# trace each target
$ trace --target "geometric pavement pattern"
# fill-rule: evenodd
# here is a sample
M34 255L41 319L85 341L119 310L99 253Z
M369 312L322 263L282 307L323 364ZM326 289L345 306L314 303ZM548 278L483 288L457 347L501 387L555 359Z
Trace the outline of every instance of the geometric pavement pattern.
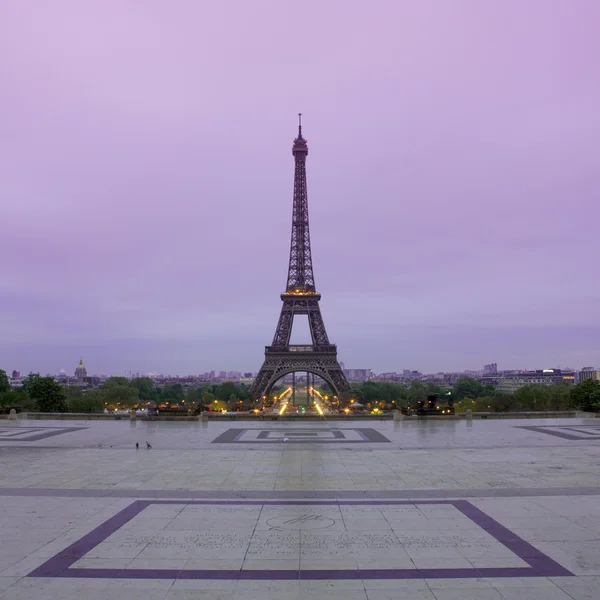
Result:
M276 501L260 500L212 501L140 500L133 503L29 573L28 577L64 578L151 579L284 580L380 579L516 577L522 578L572 576L569 571L466 500L433 500L411 501L389 500ZM438 560L429 558L432 548L439 554L441 548L456 567L451 568L436 566ZM450 528L451 534L418 531L419 525L432 519L437 527ZM161 561L170 561L186 559L190 567L160 568ZM212 560L216 549L224 557L216 569ZM149 532L146 525L152 519L162 528ZM284 563L286 568L269 568L269 562ZM221 530L207 525L215 519L221 524ZM414 529L405 529L410 522Z
M564 426L559 426L555 425L551 426L514 426L520 429L525 429L558 437L570 440L600 440L600 425L584 425Z
M45 439L66 433L87 429L87 427L20 427L0 426L0 442L27 441L27 442Z
M315 443L324 444L365 443L390 443L390 440L378 431L371 428L300 428L289 427L285 428L254 429L248 428L235 428L229 429L214 439L212 443L244 443L262 444L285 443Z

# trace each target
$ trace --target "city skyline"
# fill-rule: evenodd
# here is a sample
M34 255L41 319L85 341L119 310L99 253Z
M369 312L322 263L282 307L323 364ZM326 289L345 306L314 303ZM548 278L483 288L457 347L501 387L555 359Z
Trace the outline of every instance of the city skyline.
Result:
M307 168L315 280L330 337L337 343L339 357L351 368L369 367L382 372L415 367L427 372L478 368L492 360L508 368L600 365L600 286L593 274L593 256L599 254L597 140L600 134L600 75L592 62L600 47L594 28L600 14L597 2L534 2L491 5L465 1L443 4L382 2L376 5L305 2L302 12L277 2L236 3L237 10L182 1L177 8L150 3L140 6L64 1L61 5L31 6L25 1L5 6L0 24L0 67L4 80L0 172L3 223L0 250L0 368L55 372L83 356L93 372L203 372L225 364L228 370L257 371L273 332L288 260L293 167L290 151L298 111L302 112L311 154Z
M550 365L542 365L498 366L494 363L451 370L436 369L430 370L421 369L414 365L408 368L398 367L392 370L382 370L364 366L346 365L340 360L343 372L370 371L375 376L396 374L395 375L411 377L417 374L423 376L429 376L441 374L473 373L488 374L510 372L532 372L538 370L571 370L576 371L595 370L594 366L587 363L575 366L562 364ZM242 378L253 377L256 372L249 369L235 370L219 367L214 367L205 371L185 372L138 371L131 369L123 368L117 371L103 371L92 368L84 375L92 377L110 377L114 376L139 377L187 377L200 378L204 377L223 378ZM17 373L17 379L32 373L38 373L56 377L65 376L71 378L78 376L78 371L82 366L87 370L87 363L83 366L83 357L74 369L62 367L44 373L39 370L24 368L4 368L1 364L0 367L9 375Z

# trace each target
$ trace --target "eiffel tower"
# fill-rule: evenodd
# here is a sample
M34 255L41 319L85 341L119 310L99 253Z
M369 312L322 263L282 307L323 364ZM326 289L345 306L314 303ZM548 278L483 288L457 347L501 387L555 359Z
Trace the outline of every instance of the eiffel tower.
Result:
M350 393L351 389L337 359L337 347L329 342L319 305L321 295L316 291L314 278L310 243L306 169L306 159L308 152L307 142L302 135L301 113L299 115L299 128L298 137L294 140L292 152L295 164L291 243L287 283L285 292L281 294L282 308L275 334L271 345L265 347L265 360L251 388L251 393L256 400L267 398L273 385L282 377L291 373L301 372L320 377L330 386L335 396L339 397L345 393ZM308 315L312 345L289 345L295 315Z

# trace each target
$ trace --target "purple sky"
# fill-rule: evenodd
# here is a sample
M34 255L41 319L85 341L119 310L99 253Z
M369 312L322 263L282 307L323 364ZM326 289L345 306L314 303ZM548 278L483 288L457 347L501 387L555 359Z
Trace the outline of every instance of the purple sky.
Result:
M274 332L287 273L293 178L291 147L300 110L309 147L308 181L315 277L327 330L346 366L386 371L416 368L427 371L475 368L494 360L501 368L600 365L600 280L598 276L600 197L600 3L596 0L413 1L305 0L300 4L275 0L217 2L106 0L8 0L0 10L0 368L54 372L75 367L81 353L90 372L152 371L184 375L212 369L257 370Z

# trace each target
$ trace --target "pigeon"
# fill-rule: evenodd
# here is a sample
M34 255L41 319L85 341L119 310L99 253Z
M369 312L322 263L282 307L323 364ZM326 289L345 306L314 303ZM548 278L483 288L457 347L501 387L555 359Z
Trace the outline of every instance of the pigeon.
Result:
M139 449L139 444L140 443L136 442L136 449Z
M152 447L150 443L146 441L146 445L147 449L151 449Z

